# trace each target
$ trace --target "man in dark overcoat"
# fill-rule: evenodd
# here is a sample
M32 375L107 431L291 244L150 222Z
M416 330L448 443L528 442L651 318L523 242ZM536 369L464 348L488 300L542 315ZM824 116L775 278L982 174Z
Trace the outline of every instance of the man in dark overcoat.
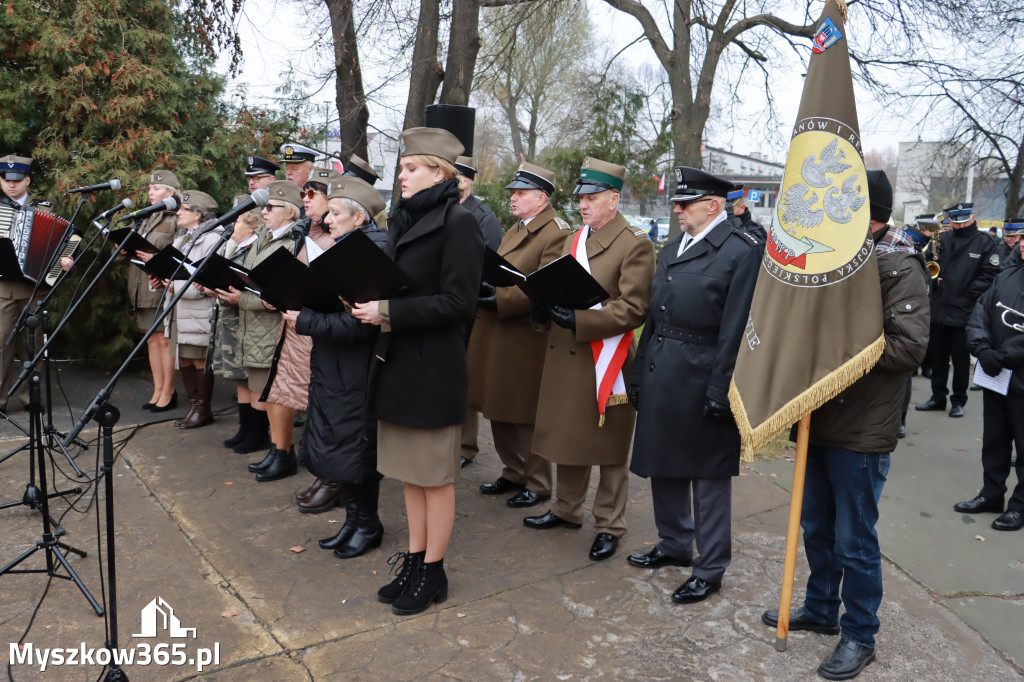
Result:
M655 520L661 540L652 550L627 557L632 565L649 568L665 565L693 566L692 576L671 596L678 603L699 602L718 589L731 559L731 477L739 474L740 436L729 408L729 386L747 319L765 242L731 224L723 207L733 184L696 168L676 167L677 191L672 200L682 230L662 251L654 278L650 310L630 377L630 396L638 411L631 472L651 480ZM700 556L694 561L694 541Z

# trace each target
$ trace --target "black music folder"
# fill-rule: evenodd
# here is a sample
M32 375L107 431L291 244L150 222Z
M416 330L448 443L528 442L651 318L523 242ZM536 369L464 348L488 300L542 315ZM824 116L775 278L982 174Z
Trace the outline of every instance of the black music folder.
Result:
M489 247L485 247L485 253L482 280L496 287L502 287L515 286L525 281L527 276Z
M119 228L108 232L109 239L116 245L120 245L127 235L132 234L123 248L133 257L136 251L140 251L148 253L158 253L159 249L131 228Z
M381 248L358 229L346 234L339 241L313 260L309 267L332 286L344 300L350 304L394 298L407 292L413 284L408 277Z
M300 261L286 249L280 247L249 272L249 276L259 287L261 298L279 310L298 310L307 306L317 312L328 313L339 311L343 306L338 293L324 278Z
M259 287L251 278L247 269L240 265L218 254L213 254L202 268L194 281L205 287L211 289L218 289L226 291L232 286L238 291L248 290L259 295Z
M169 244L157 253L147 262L142 265L144 271L162 280L187 280L195 269L195 265L189 262L179 250ZM131 262L140 262L134 260Z
M545 265L530 275L525 275L488 247L485 254L484 274L483 279L495 286L506 286L517 285L535 302L547 305L557 305L575 309L587 309L611 297L604 289L571 254L564 255Z

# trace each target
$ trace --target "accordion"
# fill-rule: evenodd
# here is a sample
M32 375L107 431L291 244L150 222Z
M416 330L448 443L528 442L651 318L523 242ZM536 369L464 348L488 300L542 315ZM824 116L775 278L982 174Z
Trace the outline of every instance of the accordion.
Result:
M45 285L52 286L61 273L60 258L72 255L83 237L74 229L65 237L69 221L38 206L18 208L0 203L0 279L27 279L34 283L42 279Z

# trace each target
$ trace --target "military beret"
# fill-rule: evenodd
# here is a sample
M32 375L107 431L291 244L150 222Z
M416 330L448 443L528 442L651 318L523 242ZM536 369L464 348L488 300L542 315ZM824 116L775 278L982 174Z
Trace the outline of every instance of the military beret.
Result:
M216 213L219 209L218 205L215 199L207 193L197 190L188 190L182 193L182 204L190 204L197 207L205 209L211 212Z
M707 196L716 196L725 198L735 189L735 185L731 182L699 169L683 166L677 166L674 170L677 187L675 195L670 198L671 202L685 202L695 200Z
M573 195L597 193L606 190L621 191L625 181L625 167L590 157L584 159Z
M454 134L446 130L438 128L416 127L403 131L399 138L399 148L401 157L416 155L428 155L437 157L454 164L464 150L463 145Z
M1004 221L1003 232L1004 236L1010 235L1011 236L1024 234L1024 217L1020 217Z
M277 199L291 204L298 208L303 207L301 190L292 182L278 180L270 183L267 188L270 199Z
M349 177L357 177L372 185L381 178L379 174L363 159L356 155L352 155L342 175Z
M316 160L317 152L309 147L296 143L287 143L281 146L280 150L284 163L299 163L307 161L312 162Z
M472 157L464 156L459 156L455 161L454 165L460 175L463 175L471 180L475 179L477 172Z
M346 198L355 201L363 207L371 218L385 209L385 203L380 193L368 183L360 178L349 176L340 176L328 184L328 199Z
M180 191L180 184L175 174L168 170L164 169L154 169L150 176L150 184L160 184L168 186Z
M333 182L335 182L342 177L342 174L333 169L321 168L314 168L314 169L306 183L309 184L310 182L319 183L326 186Z
M944 209L944 212L948 215L949 219L952 223L968 223L973 215L973 203L969 202L960 202Z
M870 206L870 219L883 223L888 222L892 213L894 199L892 186L885 172L881 170L871 170L866 172L868 195Z
M556 177L554 173L548 170L524 161L517 170L511 182L507 185L505 189L539 189L550 196L554 192Z
M31 174L31 169L32 159L11 154L0 158L0 176L7 180L14 181L22 180Z
M247 165L244 174L248 176L262 175L265 174L274 175L281 167L272 161L258 156L249 156L246 161Z

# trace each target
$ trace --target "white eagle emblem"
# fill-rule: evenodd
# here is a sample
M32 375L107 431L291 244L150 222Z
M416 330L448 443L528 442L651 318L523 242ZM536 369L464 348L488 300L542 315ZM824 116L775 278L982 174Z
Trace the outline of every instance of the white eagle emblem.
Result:
M794 227L813 228L821 224L823 217L823 209L811 209L818 201L820 196L803 183L799 183L786 190L781 207L783 211L782 218L787 224ZM810 191L810 199L804 197Z
M858 176L852 175L843 182L841 189L834 186L830 187L825 193L823 203L825 212L831 220L837 223L848 223L852 218L854 213L861 208L867 198L859 195L859 188L855 186Z
M838 139L833 139L825 148L817 159L813 154L805 159L801 167L802 176L805 182L812 187L821 188L829 187L831 180L825 176L830 173L835 174L841 173L853 166L842 161L845 156L845 152L838 149Z

